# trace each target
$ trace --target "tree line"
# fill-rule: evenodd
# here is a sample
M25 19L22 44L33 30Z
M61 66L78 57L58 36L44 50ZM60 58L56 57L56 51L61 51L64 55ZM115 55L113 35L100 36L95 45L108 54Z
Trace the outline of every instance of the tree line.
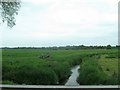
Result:
M68 45L66 46L60 46L46 47L11 47L13 48L9 47L3 47L0 49L44 49L57 50L61 50L59 49L66 50L72 50L85 49L118 49L120 46L119 45L113 46L109 45L105 46L87 46L83 45L73 46Z

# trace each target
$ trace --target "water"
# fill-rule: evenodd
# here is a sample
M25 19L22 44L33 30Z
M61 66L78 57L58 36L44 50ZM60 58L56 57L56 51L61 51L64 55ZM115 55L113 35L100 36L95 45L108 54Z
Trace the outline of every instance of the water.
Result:
M78 75L79 77L79 71L78 70L80 67L80 65L78 65L76 66L71 69L72 73L65 85L76 86L80 85L79 84L78 82L77 84L77 80L76 82Z

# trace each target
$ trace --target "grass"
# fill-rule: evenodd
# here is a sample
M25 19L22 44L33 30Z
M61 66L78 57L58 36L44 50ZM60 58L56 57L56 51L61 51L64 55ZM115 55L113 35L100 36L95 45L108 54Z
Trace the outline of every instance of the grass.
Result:
M108 79L107 84L116 85L116 84L120 84L120 81L117 79L119 79L118 76L119 75L118 70L118 57L115 56L117 56L117 52L116 54L115 53L107 55L102 55L100 59L99 60L99 64L101 67L104 73L107 74Z
M101 56L101 58L99 59L99 63L102 68L102 69L107 75L111 76L115 73L118 74L118 58L105 58L106 55L105 55Z
M78 78L78 80L77 80L80 85L97 85L101 84L104 85L106 83L107 77L105 73L103 72L102 71L100 66L97 60L97 57L95 56L91 56L93 57L88 57L87 60L83 61L81 65L80 74Z
M107 85L117 85L118 83L118 53L116 52L106 52L108 53L97 54L99 53L95 54L89 55L88 56L81 64L80 74L77 81L78 81L79 84L86 85L100 85L98 84Z
M4 85L5 84L26 84L33 85L31 84L42 85L64 85L64 83L69 77L71 73L70 69L74 66L80 64L82 65L83 62L87 62L89 60L93 59L90 63L90 61L86 64L84 65L83 69L84 70L83 73L85 76L84 72L86 68L89 72L90 71L89 69L91 68L91 70L95 69L96 67L98 68L94 71L96 72L97 71L99 72L94 74L99 75L95 78L98 78L100 74L101 76L99 77L103 77L102 76L105 71L106 74L106 68L108 68L110 70L108 74L112 76L111 73L112 75L114 71L117 72L117 70L115 66L117 62L116 63L116 58L111 57L113 58L108 57L106 58L102 56L106 55L110 55L114 53L118 53L116 49L94 49L76 50L50 50L32 49L3 49L2 52L2 64L3 72L2 70L3 77L2 77ZM89 82L88 84L95 84L96 79L93 80L94 83ZM103 72L100 70L98 69L100 68L99 65L100 65L103 70ZM100 61L99 62L93 61L95 59ZM93 67L90 66L92 65L90 64L95 63L97 63L93 65ZM46 57L47 54L50 57ZM102 57L103 58L99 58L101 55ZM89 66L91 67L89 68L86 67ZM99 81L100 82L96 84L98 84L101 82ZM89 74L91 72L87 73ZM84 77L83 80L85 80ZM42 56L46 56L44 57ZM92 73L91 75L93 75ZM92 76L88 76L90 77ZM91 78L87 78L89 79Z

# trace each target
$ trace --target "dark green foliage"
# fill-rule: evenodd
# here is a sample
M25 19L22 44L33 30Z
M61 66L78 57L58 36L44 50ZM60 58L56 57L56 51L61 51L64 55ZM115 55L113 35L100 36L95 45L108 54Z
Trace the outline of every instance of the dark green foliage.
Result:
M106 74L102 72L96 60L87 60L81 64L80 74L78 78L78 83L79 81L80 85L94 85L105 84L106 82L106 78L107 78Z
M112 48L111 45L107 45L107 49L111 49Z
M13 83L22 84L28 84L32 85L33 84L38 85L42 84L43 85L57 84L58 80L57 76L54 71L50 68L37 67L36 65L36 67L32 65L32 66L28 64L29 65L22 65L18 68L12 67L8 67L10 68L10 72L8 69L7 73L3 73L3 80L5 79L6 81L6 79L15 82Z
M32 84L41 85L39 84L43 85L47 85L45 84L49 85L53 84L57 84L57 77L54 71L49 68L44 68L38 67L40 68L33 67L29 67L31 66L27 67L26 66L24 67L23 67L19 70L17 71L15 79L16 81L14 82L19 82L19 84L24 84L22 83L27 84Z
M82 61L82 57L84 56L80 55L70 55L68 58L67 56L68 60L67 61L71 67L72 67L81 63ZM71 59L71 57L72 57L72 58Z
M89 54L88 56L87 54L87 58L86 56L81 64L80 74L77 81L78 81L79 84L84 85L100 85L98 84L107 85L117 85L118 83L118 76L115 72L112 76L107 75L105 72L104 73L101 67L98 62L101 56L99 56L104 54ZM106 55L106 58L117 58L118 54L116 53L109 53L107 57ZM108 71L109 71L108 67L107 70Z
M19 2L16 0L13 1L15 2L5 2L1 1L3 2L0 1L0 5L1 9L0 7L2 20L3 22L7 21L7 25L10 27L13 27L15 24L15 15L19 14L18 13L18 11L20 7L20 2Z
M15 84L13 81L5 80L1 82L4 84L13 85Z
M106 83L108 85L118 85L118 76L115 72L112 76L108 76L108 79ZM119 83L119 85L120 85L120 84Z
M119 53L118 64L118 85L120 85L120 50L119 52L118 55Z
M118 58L118 53L111 53L104 58Z
M60 84L64 84L64 82L70 75L71 74L70 69L70 65L67 63L62 63L64 64L60 63L62 64L56 64L56 66L54 67L52 67L55 72L57 75L59 79L58 83Z

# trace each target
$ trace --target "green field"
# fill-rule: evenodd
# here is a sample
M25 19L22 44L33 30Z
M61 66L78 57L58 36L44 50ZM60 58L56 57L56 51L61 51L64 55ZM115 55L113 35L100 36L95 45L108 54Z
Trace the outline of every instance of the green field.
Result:
M108 50L108 53L101 54L95 55L93 55L90 59L88 56L88 59L83 61L81 64L81 68L79 77L78 78L78 82L83 85L100 85L98 84L102 85L100 84L105 85L117 85L118 83L118 53L116 52L111 52L111 54Z
M110 76L114 74L114 73L118 74L118 59L116 58L105 58L105 56L102 56L99 61L99 63L101 66L104 72Z
M69 77L71 74L71 73L70 69L76 65L81 65L80 74L77 81L78 81L78 83L86 85L93 84L91 85L106 84L117 84L118 69L117 64L118 66L118 56L117 58L118 50L116 49L96 49L68 50L50 50L44 49L46 50L38 49L3 49L2 52L2 70L3 68L2 74L3 84L19 84L38 85L64 85L66 81ZM114 82L113 83L111 78L115 77L114 78ZM85 80L89 80L92 82L87 81ZM97 78L92 78L92 77L96 77ZM98 79L100 80L95 80Z

